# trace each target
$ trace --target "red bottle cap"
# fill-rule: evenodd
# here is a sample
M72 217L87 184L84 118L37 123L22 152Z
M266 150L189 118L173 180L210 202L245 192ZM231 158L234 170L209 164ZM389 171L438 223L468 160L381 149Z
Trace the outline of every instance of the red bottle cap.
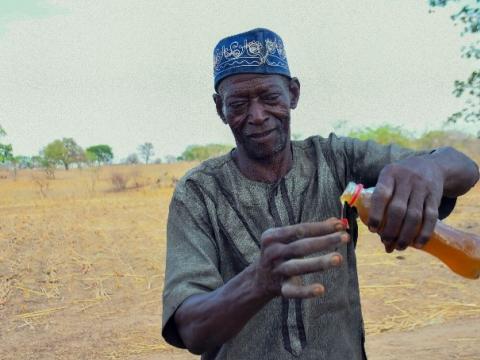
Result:
M349 206L352 206L358 198L360 194L364 187L363 184L357 184L355 188L354 193L352 197L348 203Z

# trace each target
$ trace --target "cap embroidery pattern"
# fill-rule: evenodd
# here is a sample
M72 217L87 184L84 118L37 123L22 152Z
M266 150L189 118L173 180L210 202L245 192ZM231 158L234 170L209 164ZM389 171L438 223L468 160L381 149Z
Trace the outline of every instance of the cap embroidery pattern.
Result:
M268 65L288 68L285 50L282 41L278 39L270 39L266 38L264 43L256 40L247 41L245 39L242 45L238 41L234 41L228 46L222 46L222 48L215 51L214 58L214 73L218 75L224 71L239 67Z

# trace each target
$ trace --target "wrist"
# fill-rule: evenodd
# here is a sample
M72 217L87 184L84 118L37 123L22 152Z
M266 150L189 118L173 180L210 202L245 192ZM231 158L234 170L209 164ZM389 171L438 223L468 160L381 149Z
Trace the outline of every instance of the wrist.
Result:
M246 270L246 276L250 279L249 284L251 287L249 290L253 296L261 302L265 302L266 303L276 297L276 293L271 289L268 283L265 278L257 260L249 266Z
M448 172L448 166L445 166L444 162L442 160L442 152L443 148L441 148L433 151L429 156L431 163L435 170L434 169L436 176L440 179L442 179L443 183L444 183L447 178Z

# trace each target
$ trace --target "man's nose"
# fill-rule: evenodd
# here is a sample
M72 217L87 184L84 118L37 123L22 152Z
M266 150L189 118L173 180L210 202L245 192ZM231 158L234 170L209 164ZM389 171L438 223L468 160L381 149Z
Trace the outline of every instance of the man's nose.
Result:
M250 103L249 110L249 123L255 125L260 125L268 119L268 116L262 103L257 99L253 99Z

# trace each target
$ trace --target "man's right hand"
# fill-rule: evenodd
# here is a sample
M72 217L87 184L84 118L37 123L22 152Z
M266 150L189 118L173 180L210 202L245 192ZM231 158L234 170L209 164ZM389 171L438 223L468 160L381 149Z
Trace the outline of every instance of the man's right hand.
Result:
M271 297L282 296L288 298L308 298L322 295L325 290L322 284L316 283L307 285L303 285L299 276L305 274L322 271L332 267L339 266L343 260L341 254L333 252L323 255L305 258L305 257L321 251L333 249L337 245L348 242L351 238L345 231L345 227L337 218L331 218L322 222L306 223L283 227L268 229L262 234L261 243L261 254L255 265L255 278L256 288L267 296Z

